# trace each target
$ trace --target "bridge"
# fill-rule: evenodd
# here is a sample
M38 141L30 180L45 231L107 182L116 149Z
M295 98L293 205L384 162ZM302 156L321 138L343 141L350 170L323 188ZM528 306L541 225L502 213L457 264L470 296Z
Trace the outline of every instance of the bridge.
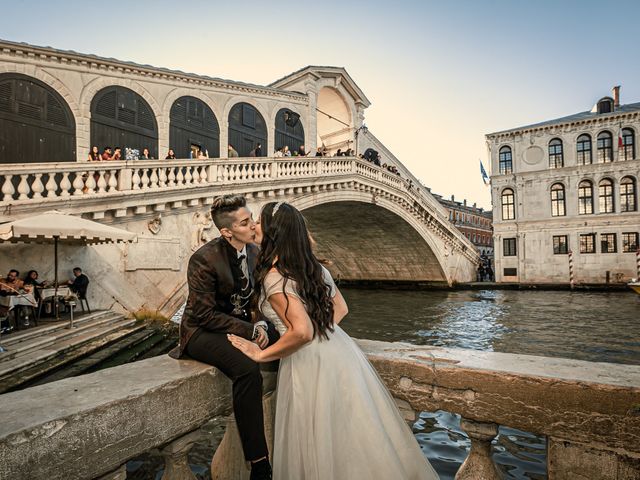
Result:
M472 243L449 222L448 213L399 159L364 126L364 112L371 102L343 67L309 66L289 74L267 86L227 80L92 55L0 40L0 209L2 222L57 209L136 232L140 242L131 246L61 247L62 270L82 264L91 278L90 299L98 307L131 312L143 306L170 314L184 301L186 264L191 253L216 233L207 211L214 196L230 193L244 194L256 216L264 202L286 200L304 211L318 245L318 255L332 261L331 272L342 280L375 281L402 281L446 286L474 280L479 256ZM52 261L43 248L21 245L0 245L0 270L37 268L42 277L50 276ZM170 148L178 159L87 162L91 146L130 147L130 153L147 148L153 158L163 158ZM273 153L286 147L314 155L319 148L330 155L346 150L351 156L305 156L275 158ZM398 175L358 157L369 148L380 153L384 162L397 168ZM240 156L227 159L228 145L233 145Z
M38 164L0 166L1 209L4 221L58 209L139 233L139 243L130 245L104 245L93 247L60 247L65 261L85 266L92 278L91 298L96 305L134 311L143 305L169 313L184 301L186 264L191 252L217 233L207 212L214 196L232 193L244 194L256 216L262 204L271 201L287 201L301 209L307 218L319 248L318 255L332 260L331 271L337 278L348 280L408 281L446 285L473 280L478 256L473 246L449 221L447 211L423 188L417 188L406 179L362 159L342 157L292 157L288 158L261 158ZM52 267L52 259L43 254L43 247L19 245L1 245L0 251L7 252L0 268L38 268L45 277Z

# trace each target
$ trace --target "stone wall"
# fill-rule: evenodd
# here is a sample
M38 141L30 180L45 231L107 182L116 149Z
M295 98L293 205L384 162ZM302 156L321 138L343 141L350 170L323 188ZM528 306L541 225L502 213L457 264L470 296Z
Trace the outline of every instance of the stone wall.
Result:
M494 424L494 433L484 434L489 442L496 433L495 424L506 425L548 437L548 476L549 480L634 480L640 477L640 366L608 364L540 357L369 341L358 341L393 395L407 408L419 411L443 410L462 415L465 419L464 428L471 429L475 423ZM56 480L92 479L111 471L147 450L164 445L196 429L210 418L229 412L229 382L215 369L193 361L178 361L162 356L0 396L3 420L0 424L0 478L20 478Z

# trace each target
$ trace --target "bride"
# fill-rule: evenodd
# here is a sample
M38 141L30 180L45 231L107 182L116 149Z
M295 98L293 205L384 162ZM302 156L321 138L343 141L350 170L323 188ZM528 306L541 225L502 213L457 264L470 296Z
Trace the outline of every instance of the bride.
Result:
M256 362L266 362L281 359L278 376L273 461L273 478L277 480L347 480L364 478L378 480L435 480L438 476L422 453L415 438L398 411L394 401L375 371L355 342L340 328L339 323L349 311L344 299L336 287L329 273L314 256L304 218L300 212L290 204L272 202L265 205L256 224L256 242L261 244L261 251L256 270L257 306L277 327L281 335L277 342L263 350L254 343L237 336L228 335L232 344Z

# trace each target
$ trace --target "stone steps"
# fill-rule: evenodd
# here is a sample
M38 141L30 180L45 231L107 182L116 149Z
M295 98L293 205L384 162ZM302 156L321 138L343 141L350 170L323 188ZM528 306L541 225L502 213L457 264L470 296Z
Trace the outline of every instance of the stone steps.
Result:
M68 320L63 320L50 323L41 320L39 325L23 331L14 332L7 335L3 335L0 343L3 347L8 348L19 343L31 340L37 337L62 330L68 327ZM74 319L74 325L78 327L97 318L115 313L109 311L95 311L90 314L77 315Z
M29 382L28 387L44 384L83 374L88 372L97 370L98 366L123 350L127 350L145 341L154 335L154 330L142 329L129 334L125 337L105 347L67 365L65 365L51 373L36 379L35 381Z
M48 373L64 367L101 349L118 342L132 334L145 328L143 325L135 326L119 330L81 345L74 349L68 350L42 363L36 364L19 371L15 374L0 380L0 394L9 391L26 388L43 376Z
M20 332L16 338L9 336L1 345L6 349L0 356L0 376L4 364L9 361L15 359L35 350L42 350L56 343L69 338L78 336L89 330L102 326L106 326L114 323L123 320L123 315L108 311L92 314L89 318L84 317L76 323L74 320L74 329L68 328L69 322L56 323L56 324L43 327L37 327L24 332Z
M99 317L81 326L79 332L75 328L69 332L53 332L53 341L42 342L37 337L32 341L41 345L36 348L33 344L25 345L32 348L22 349L19 355L7 360L0 361L0 393L22 384L47 372L58 368L72 361L85 356L103 347L145 328L144 325L136 325L136 319L124 319L121 315L114 314Z

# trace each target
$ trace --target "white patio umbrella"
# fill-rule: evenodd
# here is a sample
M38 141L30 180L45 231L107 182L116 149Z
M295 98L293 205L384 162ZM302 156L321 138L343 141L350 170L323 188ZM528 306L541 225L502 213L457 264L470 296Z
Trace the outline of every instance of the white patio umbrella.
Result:
M50 211L45 213L2 224L0 224L0 242L23 243L54 243L55 296L57 297L58 281L58 243L85 245L107 243L130 242L137 242L137 235L128 231L102 224L58 211ZM56 319L58 319L58 313L56 307Z

